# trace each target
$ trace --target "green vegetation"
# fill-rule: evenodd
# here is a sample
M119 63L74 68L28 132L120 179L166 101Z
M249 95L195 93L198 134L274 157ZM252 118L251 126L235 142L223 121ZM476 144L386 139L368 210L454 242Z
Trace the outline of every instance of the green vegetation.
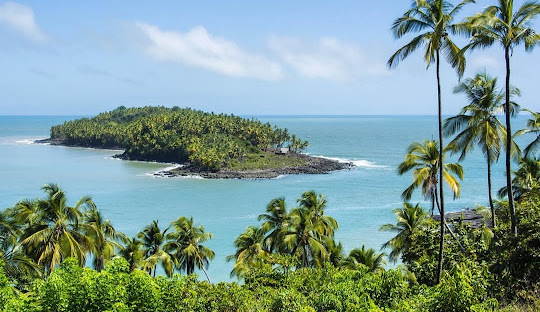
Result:
M496 211L500 226L492 230L485 226L472 230L465 222L451 224L458 236L446 237L445 252L447 258L440 283L436 284L439 225L418 205L407 204L395 211L398 223L383 226L382 230L394 231L397 235L384 245L391 249L390 260L401 258L404 266L391 270L384 269L385 255L365 246L352 249L346 256L340 243L333 240L338 223L324 212L328 202L323 196L313 191L304 192L297 201L299 206L287 209L284 198L272 199L259 217L260 225L249 227L235 239L236 253L227 258L236 261L231 274L243 279L244 284L230 283L212 284L207 274L207 281L201 281L193 274L196 267L204 271L214 256L213 252L201 244L213 237L200 226L195 226L192 218L180 217L162 231L158 221L153 221L131 239L116 231L110 221L103 218L90 197L85 196L73 207L68 206L65 193L53 183L44 187L47 196L42 199L24 200L1 213L0 238L3 251L0 263L0 311L130 311L410 311L537 311L540 300L535 292L540 286L540 183L533 189L525 191L518 203L519 237L513 236L507 202L497 202ZM55 264L50 264L54 257L43 257L23 242L38 224L46 230L49 223L39 217L51 218L50 210L67 212L70 222L56 221L52 236L43 235L40 241L58 252ZM88 254L101 259L93 262L94 269L82 267ZM20 250L17 263L10 255L10 248ZM155 276L158 263L162 265L166 276Z
M191 163L202 170L217 171L222 168L272 168L287 164L299 164L301 160L281 155L274 155L271 150L287 146L294 152L300 152L308 146L308 142L301 140L294 135L290 135L287 129L282 129L251 119L246 119L231 115L208 113L191 109L156 107L128 108L120 107L112 111L103 113L89 119L84 118L51 127L51 138L68 145L84 146L102 148L125 148L123 158L138 160L181 163ZM260 156L271 159L268 164L259 160Z
M493 226L496 226L495 210L492 197L491 172L491 165L498 161L503 143L503 140L506 136L506 129L496 116L496 114L504 110L504 102L505 95L503 91L498 90L496 78L492 78L485 73L477 73L474 78L468 78L457 86L454 91L456 93L464 93L469 101L469 105L465 106L457 116L451 117L445 120L444 127L445 135L452 135L461 130L454 139L449 144L449 148L454 152L461 152L459 160L463 160L469 152L473 150L476 145L480 146L486 158L487 164L488 197L492 215ZM519 110L519 105L511 101L511 111L512 115L517 114ZM520 91L516 88L512 88L510 92L514 95L519 95ZM517 155L518 148L514 147L514 154Z
M293 265L299 267L321 267L326 261L336 262L342 260L341 250L333 239L335 231L338 227L337 221L323 212L327 204L325 197L313 191L302 193L302 198L297 200L299 206L288 211L283 198L274 199L267 205L266 214L259 215L259 220L264 221L260 227L251 226L235 240L236 252L227 259L236 261L231 275L243 277L254 268L264 268L271 269L274 264L284 261L285 266Z
M167 276L172 276L174 271L192 273L195 267L204 271L214 256L213 252L202 244L213 236L201 226L195 226L192 218L181 217L171 223L170 227L161 232L158 221L154 221L130 240L123 233L116 231L110 220L104 218L90 196L84 196L73 206L68 206L66 193L55 184L47 184L42 188L46 194L46 198L21 201L0 213L0 259L4 267L4 273L12 285L21 290L27 290L32 280L49 277L54 270L67 258L75 259L78 265L82 267L91 255L92 265L97 272L101 272L107 262L118 257L124 258L132 271L139 268L155 276L157 264L161 264Z
M438 174L441 154L439 153L438 142L435 140L425 140L423 143L413 142L408 149L403 162L398 165L398 174L402 175L409 171L413 170L413 182L402 194L402 198L406 201L410 200L415 189L421 187L424 198L432 202L431 212L432 216L436 204L439 211L441 211L437 187L438 181ZM457 163L446 163L443 168L444 180L454 193L454 198L459 197L460 191L460 185L457 178L463 180L463 169L461 165ZM444 160L446 150L442 156Z
M419 205L407 202L395 209L396 223L383 225L380 230L395 233L382 247L390 251L388 260L403 262L398 269L385 270L385 255L363 245L346 254L341 243L334 239L339 223L325 212L328 203L324 196L313 191L302 193L295 207L287 208L285 198L272 199L258 219L261 224L250 226L234 240L235 253L226 258L234 264L231 275L243 280L243 284L231 283L212 284L206 270L215 255L204 243L213 237L201 226L195 226L192 218L180 217L163 230L155 220L131 239L115 230L111 222L103 217L90 197L84 196L73 206L68 206L66 194L54 183L43 186L46 198L22 201L0 213L0 311L289 311L540 311L540 163L537 153L539 141L539 112L534 112L525 129L512 134L510 118L519 108L509 97L519 93L510 86L510 58L512 49L522 44L530 51L540 40L540 36L529 27L530 21L540 13L540 4L534 1L526 2L514 12L512 0L503 0L459 24L452 24L453 18L470 0L461 1L456 7L446 0L415 0L411 9L395 21L392 29L398 39L410 33L420 33L390 58L389 65L393 66L421 47L425 48L424 58L428 66L435 63L438 89L439 139L412 143L397 173L413 172L413 182L402 194L406 201L417 187L430 202L432 215L435 208L444 216L443 180L447 182L455 197L459 195L463 169L459 163L444 163L445 152L460 153L460 161L477 145L486 156L489 208L479 207L477 213L485 213L484 225L473 227L462 219L449 224L443 216L438 223ZM123 147L127 158L191 163L205 170L274 168L303 161L301 157L286 158L263 151L287 145L294 151L300 151L308 145L284 130L262 123L233 116L209 114L187 109L155 107L121 108L92 118L69 122L51 129L51 136L68 144L99 147ZM465 67L465 50L489 46L498 41L505 49L506 81L504 92L497 88L497 80L484 73L463 81L455 91L467 95L468 103L457 116L442 121L440 58L442 53L461 77ZM503 146L506 151L507 185L499 191L500 201L491 197L490 166L498 160ZM523 134L536 135L522 156L512 137ZM471 43L461 50L450 40L449 34L471 34ZM195 268L203 271L208 281L201 281L194 275ZM519 169L511 173L510 156L515 156ZM443 129L446 136L454 136L448 146L443 146ZM497 117L498 110L504 110L506 121L504 125ZM94 269L82 267L91 255ZM155 276L159 264L167 276Z
M529 158L536 153L540 144L540 113L536 113L526 109L523 110L528 112L533 116L526 122L527 128L518 131L515 135L521 135L529 133L530 134L534 134L538 136L533 140L524 150L524 157Z
M514 12L514 0L496 0L497 4L489 6L482 12L459 23L453 24L453 20L466 4L475 2L475 0L464 0L455 5L451 1L441 0L414 0L412 4L412 8L394 22L392 29L396 38L401 38L410 33L419 33L407 44L394 53L388 61L390 67L394 66L420 48L425 47L424 59L428 67L432 64L436 63L436 69L438 104L438 123L439 151L444 151L440 67L441 53L457 72L460 79L464 72L466 63L464 55L467 50L489 47L496 43L501 44L505 52L506 76L504 98L505 123L506 127L505 136L506 164L506 189L514 234L517 236L517 223L512 186L511 170L512 142L513 135L511 129L512 103L510 98L513 92L510 85L510 59L514 48L524 44L526 51L531 51L540 41L540 35L531 28L532 20L540 14L540 4L536 1L526 1ZM440 226L440 238L437 280L440 281L443 268L445 220L441 217ZM460 50L449 37L451 35L464 34L470 36L470 43ZM445 215L443 185L439 182L439 211L441 215ZM439 153L439 171L438 180L442 181L444 177L443 153ZM462 147L454 144L451 148L456 149L465 148L466 140L461 140ZM492 213L493 222L495 223L494 213ZM491 160L488 154L488 166ZM492 199L490 203L493 208Z
M540 42L540 35L535 32L530 26L533 19L540 15L540 4L536 1L526 1L514 12L514 0L498 0L496 5L492 5L485 8L483 12L475 16L468 18L462 30L471 35L471 42L465 49L485 48L498 43L502 46L504 50L506 74L505 85L505 104L504 104L506 132L506 142L512 142L512 136L511 123L512 109L510 97L512 93L510 84L511 66L510 67L511 55L516 47L523 45L527 51L532 51L536 45ZM511 144L506 144L506 177L508 194L509 206L514 234L517 235L517 222L511 178L511 163L512 149Z
M410 33L421 33L392 55L388 62L388 66L394 66L404 59L411 53L423 46L425 46L424 59L428 67L435 62L437 84L438 124L438 135L439 151L444 151L443 138L442 102L440 69L441 53L458 73L459 77L463 75L465 68L465 58L459 47L451 39L449 34L456 34L457 25L451 23L466 4L473 2L475 0L464 0L455 6L450 2L445 0L417 0L412 3L412 8L394 22L392 29L396 38L400 38ZM444 219L441 219L440 230L439 266L437 278L440 282L442 272L445 228ZM443 183L439 183L439 202L438 207L441 215L445 215L444 202L444 190ZM443 153L441 152L438 159L439 181L444 180L444 172Z
M290 167L296 167L308 164L308 159L301 157L292 157L270 153L261 153L259 154L248 154L245 158L241 159L231 159L227 165L227 169L237 171L244 171L264 169L274 169Z

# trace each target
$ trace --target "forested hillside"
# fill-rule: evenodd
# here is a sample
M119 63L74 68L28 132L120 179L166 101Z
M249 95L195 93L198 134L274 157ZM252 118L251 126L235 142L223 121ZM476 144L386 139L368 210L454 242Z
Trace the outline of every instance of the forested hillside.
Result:
M288 130L252 119L247 119L232 115L208 113L188 108L172 107L174 108L158 107L126 108L122 106L112 111L103 113L91 118L84 118L66 122L51 128L51 139L66 145L106 148L121 148L126 150L122 158L137 160L184 163L188 162L205 170L215 171L228 166L231 160L241 161L254 154L258 154L275 148L288 147L295 153L307 148L308 142L300 140L294 135L289 134Z

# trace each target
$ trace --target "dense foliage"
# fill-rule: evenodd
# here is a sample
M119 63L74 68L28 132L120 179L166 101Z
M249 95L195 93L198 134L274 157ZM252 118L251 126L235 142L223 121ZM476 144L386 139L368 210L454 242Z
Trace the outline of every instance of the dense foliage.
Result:
M450 273L446 275L442 284L435 287L428 287L411 284L400 270L392 270L373 273L361 265L354 269L340 269L329 266L319 269L306 268L287 273L279 273L271 271L259 271L252 273L243 286L233 283L210 284L198 281L195 276L151 277L148 273L139 270L131 271L126 260L120 258L108 263L105 269L100 272L87 268L81 268L75 259L67 259L45 280L37 280L30 286L30 292L24 295L16 294L9 286L4 276L0 272L0 308L4 311L53 311L57 312L104 311L287 311L468 311L482 311L497 303L493 300L486 300L486 284L467 268L457 267Z
M91 118L84 118L51 127L51 138L61 140L66 144L71 145L106 148L125 148L124 158L141 160L182 163L189 162L206 170L218 170L233 160L247 159L250 154L257 154L265 150L287 146L293 151L302 151L309 144L290 134L287 129L283 129L252 119L247 119L231 115L208 113L187 108L146 107L138 108L126 108L122 106L112 111L103 113Z
M172 276L175 270L179 272L193 273L195 268L205 270L214 256L214 252L202 244L212 238L212 234L205 232L204 227L195 225L192 218L180 217L171 223L170 227L162 231L159 227L158 221L154 221L139 232L134 238L130 239L115 229L111 221L105 219L89 196L84 196L73 206L68 205L66 193L55 184L47 184L42 188L46 193L46 197L30 200L22 200L10 208L0 212L0 261L3 261L5 275L13 286L25 291L32 280L47 277L67 258L74 258L81 267L85 265L88 258L92 258L92 266L99 273L109 260L119 257L124 258L132 271L138 268L156 276L156 268L160 263L168 277Z
M284 198L272 199L266 207L266 213L259 215L258 219L263 223L259 226L250 226L235 239L236 254L228 256L228 260L234 260L235 264L230 276L246 277L255 270L267 270L276 269L282 272L287 272L292 268L321 268L327 263L337 267L345 267L354 268L359 264L366 266L369 271L380 271L385 264L384 255L364 246L351 250L347 257L343 254L342 245L334 240L334 234L338 227L337 221L325 213L327 201L324 196L313 191L303 193L297 201L300 206L287 209Z
M480 147L486 158L489 208L479 207L476 212L485 214L483 227L473 227L465 221L447 222L443 216L438 223L418 204L405 203L394 211L398 222L384 225L380 229L396 234L382 247L390 250L389 260L403 262L397 269L385 270L385 254L366 247L354 248L346 255L334 235L338 228L337 221L325 213L327 199L313 191L304 192L297 201L298 207L286 208L284 197L273 199L259 217L260 225L249 227L233 241L237 251L227 259L235 262L231 274L243 280L243 284L231 283L212 284L206 270L215 254L202 244L213 236L201 226L195 226L192 218L180 217L163 231L155 220L131 239L115 230L111 222L103 217L89 196L82 197L73 207L68 205L66 195L56 184L44 186L46 198L22 201L0 213L0 311L291 311L497 311L499 305L507 305L499 311L540 311L540 162L537 157L540 113L533 111L526 128L516 133L536 135L524 150L523 158L514 142L510 119L519 107L509 98L520 93L510 86L510 52L521 44L530 51L540 41L540 37L529 25L540 12L540 3L528 0L514 11L513 0L499 0L478 15L452 25L455 15L472 0L464 0L455 6L447 0L416 0L409 11L395 21L392 30L398 39L410 33L419 33L391 57L389 64L394 66L417 49L425 48L424 58L428 65L436 64L438 92L439 139L413 143L398 170L399 175L412 171L414 181L403 193L403 199L409 200L414 189L421 188L425 198L430 201L432 215L436 207L444 215L443 181L447 182L455 196L459 195L463 169L460 164L444 163L444 152L460 153L462 160L474 147ZM175 162L190 162L205 170L218 170L223 166L243 167L240 162L266 150L287 145L294 151L300 151L308 145L283 129L230 115L216 115L188 109L156 107L130 108L121 107L90 119L84 118L53 127L50 136L71 145L124 148L126 158ZM495 79L485 73L466 80L455 90L468 96L469 104L456 116L442 122L440 60L442 53L461 76L465 67L464 51L470 49L487 47L499 42L505 50L506 72L505 91L499 90ZM507 185L499 191L500 200L493 200L491 192L491 167L505 148ZM463 33L471 35L470 44L460 50L448 36ZM446 136L456 135L448 146L443 147L443 129ZM202 270L208 281L200 281L194 274L196 268ZM511 173L510 155L516 158L519 168ZM502 109L506 119L504 125L496 114ZM155 276L159 264L167 276ZM83 267L90 256L94 269Z
M45 185L46 198L22 201L0 213L0 237L2 249L0 264L0 311L129 311L494 311L499 304L513 301L534 306L540 303L534 291L540 288L540 212L539 183L535 188L526 191L518 203L519 237L514 237L510 228L510 216L505 202L498 202L496 209L500 225L491 231L487 226L472 230L465 222L452 223L445 246L447 258L441 282L435 285L438 249L438 224L418 205L407 204L396 210L397 224L382 227L397 234L385 245L392 250L391 261L401 257L404 266L391 270L384 270L384 255L369 248L355 248L345 255L340 243L333 240L338 223L325 213L327 199L313 191L304 192L297 201L298 207L287 209L284 198L277 198L270 201L264 214L259 215L261 226L251 226L234 241L238 251L229 258L236 261L232 273L243 279L244 283L213 283L198 280L194 274L194 267L204 271L215 254L201 243L213 237L189 218L180 217L163 230L155 220L130 239L115 230L111 222L104 219L90 197L84 196L73 206L68 205L66 195L57 185ZM94 256L93 269L82 267L89 255ZM161 264L167 276L156 276L156 267ZM27 237L34 237L40 244L31 244Z

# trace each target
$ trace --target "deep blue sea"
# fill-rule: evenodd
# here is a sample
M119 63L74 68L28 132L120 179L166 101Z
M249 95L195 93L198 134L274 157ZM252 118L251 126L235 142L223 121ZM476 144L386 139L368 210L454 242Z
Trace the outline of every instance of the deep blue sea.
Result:
M392 235L378 230L382 224L395 222L392 210L401 206L400 193L411 183L412 175L398 176L396 166L402 161L408 145L412 142L436 137L436 116L254 116L262 121L285 127L310 142L308 154L353 161L358 165L355 169L320 175L292 175L269 180L209 180L194 178L155 178L150 173L171 165L116 160L111 157L115 151L30 144L31 140L48 137L50 126L79 117L75 116L0 116L0 209L10 207L20 200L42 196L41 186L49 182L58 183L67 193L72 205L83 195L91 195L100 209L113 223L118 230L132 236L154 219L164 228L178 216L193 216L195 223L202 225L215 236L207 245L217 254L210 266L209 273L213 281L227 281L234 263L226 262L225 257L234 253L233 240L249 225L257 224L257 217L272 198L285 196L291 208L301 193L308 190L316 190L328 198L327 213L340 223L335 237L342 242L346 251L363 244L378 250ZM487 203L486 164L481 152L477 150L463 162L465 173L461 197L453 201L450 192L446 192L447 209L452 211ZM495 191L504 185L504 162L502 158L493 170L493 185ZM520 116L514 120L514 129L524 128L526 116ZM413 201L423 202L419 192Z

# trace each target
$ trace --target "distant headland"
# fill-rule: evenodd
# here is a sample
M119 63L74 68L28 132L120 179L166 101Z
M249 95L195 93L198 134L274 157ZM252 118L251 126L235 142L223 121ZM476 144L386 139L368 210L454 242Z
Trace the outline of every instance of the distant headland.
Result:
M164 177L187 176L200 176L204 178L244 179L260 179L273 178L289 174L322 174L334 171L353 168L354 164L318 157L314 157L301 153L309 144L287 130L252 118L248 119L232 115L209 113L188 108L175 107L171 108L150 106L135 108L127 108L122 106L112 111L101 113L91 118L82 118L51 127L50 138L35 142L55 145L85 147L105 149L120 149L125 151L115 157L126 160L150 161L180 164L175 169L154 173Z

